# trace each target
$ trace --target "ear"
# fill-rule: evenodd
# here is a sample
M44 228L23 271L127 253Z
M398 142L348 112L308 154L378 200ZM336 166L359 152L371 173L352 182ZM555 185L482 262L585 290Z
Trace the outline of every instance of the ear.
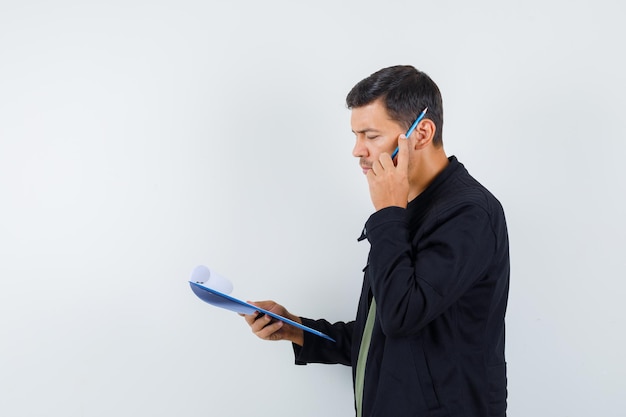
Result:
M436 127L433 121L427 118L421 120L415 130L414 135L416 135L415 148L416 150L424 148L431 144L435 134Z

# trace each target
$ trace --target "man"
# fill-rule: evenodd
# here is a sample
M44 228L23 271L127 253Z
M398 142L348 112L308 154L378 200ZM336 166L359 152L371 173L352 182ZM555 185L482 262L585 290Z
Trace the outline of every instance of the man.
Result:
M334 323L297 317L273 301L257 302L258 306L285 316L329 335L335 343L262 315L248 315L244 318L258 337L269 340L288 340L293 343L296 363L338 363L353 366L356 414L363 417L438 416L506 416L506 368L504 352L504 322L509 283L509 256L507 231L503 210L496 198L473 178L456 158L445 156L442 140L442 100L438 87L427 75L410 66L395 66L378 71L357 84L346 97L356 142L353 152L365 174L375 211L367 221L360 240L367 239L371 245L356 320ZM425 108L427 113L407 139L403 134ZM397 158L391 156L397 146Z

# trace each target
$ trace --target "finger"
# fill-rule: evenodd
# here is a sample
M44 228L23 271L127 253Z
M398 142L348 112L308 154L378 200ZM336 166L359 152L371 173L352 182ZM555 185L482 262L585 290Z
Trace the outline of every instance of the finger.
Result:
M379 161L381 166L383 170L393 168L394 164L392 159L389 153L383 152L379 157Z
M265 315L264 313L262 313L256 312L252 314L240 314L251 327L254 323Z
M244 319L249 326L252 326L257 317L255 314L240 314Z
M257 333L263 329L269 324L271 323L272 319L270 316L266 315L255 315L251 316L253 317L252 321L250 324L251 330L252 328L253 333Z
M249 314L239 313L239 315L243 317L248 324L248 325L252 325L256 319L260 318L259 313L261 312L257 311ZM269 303L274 303L270 301L257 302L247 301L247 304L258 307L263 308L260 304Z
M372 168L369 170L368 174L371 173L375 175L380 175L383 173L384 169L380 161L380 157L379 156L379 160L375 160L372 164Z
M396 161L397 161L396 166L401 169L407 170L408 166L409 152L409 141L405 135L401 134L398 138L398 148L399 148Z
M283 326L284 322L278 320L267 325L255 333L259 338L266 340L282 340L282 334L280 330Z
M259 307L260 309L265 310L272 311L272 309L277 309L281 307L275 302L271 300L266 300L268 301L246 301L248 305L249 304L255 307ZM253 321L260 317L261 311L257 311L249 316L251 316L251 321Z
M375 176L377 171L378 171L381 169L378 167L379 163L378 161L373 161L371 168L368 172L368 175L371 174Z

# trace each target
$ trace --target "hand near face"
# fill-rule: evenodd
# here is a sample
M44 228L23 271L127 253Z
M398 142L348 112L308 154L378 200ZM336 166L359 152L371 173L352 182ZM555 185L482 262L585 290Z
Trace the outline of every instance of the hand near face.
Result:
M409 186L408 175L409 151L409 141L403 134L398 137L398 146L399 150L396 159L396 165L391 158L390 154L386 152L381 153L377 160L373 161L372 168L366 173L369 186L370 194L374 206L377 211L390 206L406 207L408 203Z

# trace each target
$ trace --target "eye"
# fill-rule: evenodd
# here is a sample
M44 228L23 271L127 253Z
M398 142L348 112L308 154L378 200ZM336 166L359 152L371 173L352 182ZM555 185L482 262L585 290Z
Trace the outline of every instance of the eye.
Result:
M366 135L366 138L371 140L376 139L380 137L380 135Z

